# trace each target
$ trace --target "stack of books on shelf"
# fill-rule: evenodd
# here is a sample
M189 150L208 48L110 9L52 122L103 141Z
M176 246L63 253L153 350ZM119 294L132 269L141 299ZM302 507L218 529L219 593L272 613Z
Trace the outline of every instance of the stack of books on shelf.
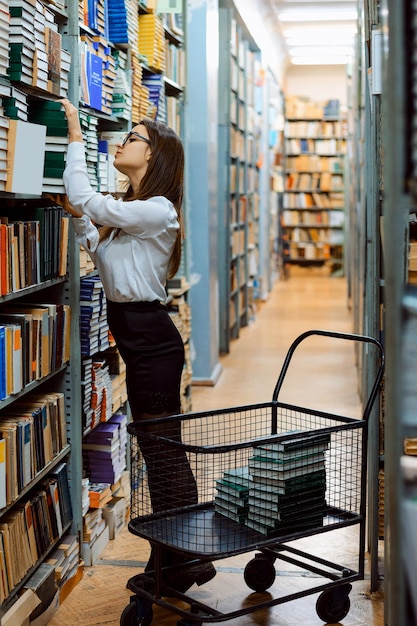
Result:
M93 544L102 533L105 529L106 525L106 521L103 516L103 508L90 508L88 512L83 516L83 541L89 544Z
M132 72L131 76L132 94L132 120L139 120L145 117L153 118L152 107L149 98L149 92L142 82L143 78L143 68L138 55L132 53L131 60L131 68Z
M99 355L104 358L108 366L108 370L111 378L112 392L112 413L114 413L120 409L127 401L126 378L126 366L120 355L120 354L116 346L107 350L106 352Z
M98 137L97 133L98 121L97 117L88 114L82 110L79 113L81 128L85 146L85 151L87 170L92 187L96 190L99 188L97 167L98 163Z
M29 112L29 121L46 127L45 149L43 177L43 191L53 193L65 193L65 188L63 184L62 177L65 166L65 162L68 143L68 126L64 111L60 103L56 101L40 100L31 106Z
M112 414L112 384L109 372L109 368L105 360L93 360L92 367L92 384L91 405L93 410L92 413L91 428L94 428L100 422L107 422L110 418Z
M98 361L86 357L83 361L82 387L83 409L83 431L85 435L92 429L96 427L99 422L105 422L109 420L112 414L112 407L113 403L112 394L112 382L110 377L108 365L105 360Z
M126 52L122 50L117 50L113 52L116 62L116 76L114 84L112 103L112 114L116 117L128 120L129 122L132 118L132 92L129 75L130 71L128 57Z
M64 586L65 582L74 576L79 566L80 554L80 548L78 536L69 534L62 539L62 540L52 552L48 558L43 562L54 567L55 575L55 580L58 587L61 588Z
M167 116L165 90L165 84L163 75L159 73L145 73L142 80L143 85L148 91L149 100L154 111L151 117L152 117L166 124Z
M103 508L107 503L111 501L112 497L111 484L109 483L89 483L89 492L90 508Z
M55 569L52 564L42 563L35 571L25 583L24 589L32 589L41 603L30 613L29 624L31 621L34 625L36 619L45 620L46 612L51 606L51 611L55 612L55 606L59 601L58 585L55 576Z
M61 36L59 32L54 13L47 7L41 3L33 3L28 0L10 0L9 4L10 20L10 52L8 72L10 79L58 96L67 96L69 64L69 55L61 48ZM65 60L61 65L61 59Z
M144 14L139 16L139 31L138 50L139 54L144 56L150 69L156 72L161 73L165 72L165 40L163 24L161 18L155 14Z
M8 65L9 59L9 19L10 21L9 12L9 4L7 0L1 0L0 3L0 76L6 76L7 72Z
M296 531L322 525L326 507L326 480L325 455L330 443L330 436L326 434L317 434L298 438L290 437L282 441L255 447L247 467L225 472L221 480L216 483L217 491L214 502L216 511L265 535Z
M106 301L101 281L97 276L83 278L80 282L80 320L81 342L81 355L88 356L103 351L110 347L109 338L109 333L107 321L107 312Z
M109 39L115 44L129 44L133 50L138 50L138 34L139 30L138 3L134 0L108 0Z
M0 191L4 191L6 186L7 176L7 140L9 125L10 120L2 114L3 111L0 105ZM0 95L2 91L2 85L0 81Z
M103 131L99 133L99 144L106 153L107 157L107 171L108 187L107 191L112 192L125 192L128 187L128 180L126 176L117 170L114 166L114 157L117 150L117 145L123 141L126 133L121 131Z
M116 76L116 63L114 58L111 53L111 49L106 40L101 37L91 37L87 35L82 35L80 43L81 69L81 102L87 106L107 114L111 116L112 110L112 102L114 83Z
M26 94L15 86L11 85L9 89L9 96L2 96L2 102L4 113L8 118L17 120L28 121L28 98Z
M94 0L94 2L88 1L79 4L83 24L91 30L105 38L109 36L108 29L108 4L107 0Z
M127 442L127 416L116 414L106 423L101 423L84 438L83 443L84 471L89 477L90 483L109 483L112 485L119 481L126 466Z
M91 258L84 248L80 246L79 256L80 260L80 277L83 277L92 272L95 268L94 264Z

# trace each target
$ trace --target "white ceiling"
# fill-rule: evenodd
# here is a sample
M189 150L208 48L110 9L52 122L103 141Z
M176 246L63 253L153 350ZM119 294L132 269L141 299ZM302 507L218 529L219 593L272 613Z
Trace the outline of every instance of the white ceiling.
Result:
M270 0L280 22L280 27L286 41L287 52L293 64L346 64L351 58L354 35L356 31L357 0L284 0Z

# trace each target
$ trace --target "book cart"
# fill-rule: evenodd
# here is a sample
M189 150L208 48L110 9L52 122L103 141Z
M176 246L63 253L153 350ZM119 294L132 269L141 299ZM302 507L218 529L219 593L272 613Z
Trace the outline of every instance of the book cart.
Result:
M151 625L153 617L153 604L163 607L179 615L178 626L226 621L311 594L320 593L316 605L317 614L325 623L341 621L349 613L351 582L364 579L366 485L368 422L383 374L384 358L382 346L377 340L366 336L311 329L299 336L292 344L286 356L270 402L146 421L146 433L140 421L128 425L131 436L131 507L130 532L150 541L155 569L133 576L126 584L133 594L120 619L121 626ZM367 355L373 352L380 364L361 417L349 417L281 402L279 398L284 383L297 348L307 339L328 347L322 353L324 358L339 339L351 341ZM210 605L170 587L164 580L181 580L181 568L253 552L244 570L244 582L254 592L264 592L272 586L276 578L275 561L279 560L314 574L313 586L279 597L260 595L258 604L236 608L227 613L219 612L217 601ZM357 570L308 553L291 544L302 538L354 525L358 527ZM167 549L185 560L183 564L169 567L161 566ZM330 391L324 379L315 379L324 396ZM300 380L300 398L307 385Z

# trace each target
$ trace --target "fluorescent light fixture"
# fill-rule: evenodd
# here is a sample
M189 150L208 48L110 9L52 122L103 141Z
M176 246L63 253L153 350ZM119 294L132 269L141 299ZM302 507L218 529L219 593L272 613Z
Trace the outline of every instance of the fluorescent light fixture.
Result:
M296 56L291 58L291 63L294 65L345 65L352 60L351 56L345 56L330 57L326 55L322 57L300 56Z
M357 18L357 10L328 10L324 11L318 10L301 10L293 9L278 14L279 20L283 22L309 22L313 21L317 22L340 21L355 21Z
M331 57L336 56L347 56L352 54L353 48L349 46L330 46L319 44L318 45L308 46L302 46L291 48L289 51L290 56L305 56L318 57L322 56L327 55Z
M286 28L283 34L288 46L307 45L313 45L318 42L323 45L325 43L329 45L352 45L357 31L356 26L341 26L337 25L319 28L309 27L311 26L291 28Z
M314 32L306 33L303 37L293 36L286 37L286 42L288 47L302 46L327 45L331 46L338 45L342 45L349 46L353 45L353 36L340 34L337 32L329 33L326 36L322 36Z

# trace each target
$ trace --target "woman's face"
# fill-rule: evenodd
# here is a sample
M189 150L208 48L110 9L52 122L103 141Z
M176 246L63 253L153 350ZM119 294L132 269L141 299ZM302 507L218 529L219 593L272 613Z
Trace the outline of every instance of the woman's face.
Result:
M126 175L130 178L135 178L139 175L142 177L146 170L149 159L151 155L149 136L145 126L142 123L133 127L131 131L127 134L122 142L117 144L117 149L114 161L114 166L122 173Z

